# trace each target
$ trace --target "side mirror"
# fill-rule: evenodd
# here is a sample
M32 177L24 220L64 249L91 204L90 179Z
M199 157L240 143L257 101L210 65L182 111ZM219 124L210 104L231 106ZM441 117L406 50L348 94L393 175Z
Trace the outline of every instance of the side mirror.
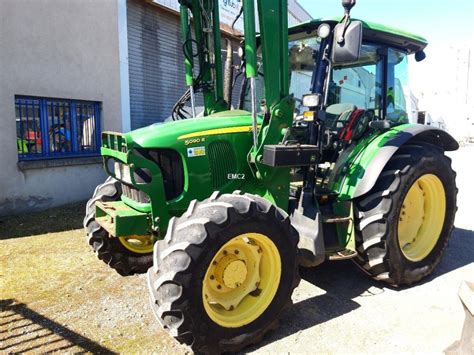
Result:
M335 26L332 53L332 64L341 64L354 62L359 60L362 43L362 37L363 29L362 22L358 21L353 21L346 27L345 23L341 23Z

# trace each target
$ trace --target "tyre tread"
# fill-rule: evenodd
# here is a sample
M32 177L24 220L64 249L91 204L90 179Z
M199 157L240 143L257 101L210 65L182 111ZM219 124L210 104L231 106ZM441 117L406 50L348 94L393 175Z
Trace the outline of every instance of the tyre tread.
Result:
M356 232L356 242L359 255L352 260L365 272L377 280L383 281L396 286L401 285L407 285L417 282L431 273L440 260L448 244L449 237L453 228L452 222L449 228L449 234L441 248L441 252L433 263L427 267L411 270L401 270L403 267L388 257L388 247L389 227L394 210L393 196L400 190L403 176L407 174L413 173L413 167L419 162L423 163L437 159L445 159L449 167L451 167L451 159L445 155L443 151L437 147L427 143L417 142L412 142L401 147L386 165L373 188L369 193L355 200ZM454 180L455 172L450 168ZM454 191L457 195L457 187Z
M190 345L194 351L208 353L218 353L226 351L234 352L257 342L271 329L276 326L272 322L262 329L251 334L242 334L236 339L221 339L217 344L211 342L203 329L195 330L200 327L192 322L196 321L186 316L189 303L186 297L186 293L197 280L192 279L192 269L197 261L205 252L209 244L214 242L211 238L217 238L210 232L230 223L235 218L251 218L256 211L274 215L282 223L286 223L289 219L285 212L276 208L268 201L258 196L235 192L231 194L223 194L215 193L209 198L201 202L193 201L184 215L170 223L166 237L155 245L154 258L154 267L148 271L148 283L150 291L150 299L154 313L160 324L172 334L178 341ZM299 277L296 261L291 291L298 285ZM176 289L172 298L165 288L171 282ZM295 231L292 235L293 247L296 252L298 241L298 237ZM192 231L189 226L195 226L201 233L197 232L195 227ZM187 257L190 262L183 262ZM290 297L287 301L292 302ZM170 317L170 312L174 312Z
M118 242L114 244L108 234L95 220L95 203L98 201L115 201L120 198L121 190L120 183L111 177L109 177L101 184L96 187L93 195L86 205L86 211L83 223L87 238L88 243L96 254L99 259L123 276L145 273L152 263L152 258L151 254L135 255L130 255L117 248Z

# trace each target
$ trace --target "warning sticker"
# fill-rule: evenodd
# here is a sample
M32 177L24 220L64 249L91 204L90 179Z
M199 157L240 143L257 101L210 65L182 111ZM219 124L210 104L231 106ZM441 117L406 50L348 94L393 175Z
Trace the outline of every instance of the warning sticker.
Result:
M204 156L205 154L205 147L203 146L199 147L197 147L187 148L187 156L190 157Z

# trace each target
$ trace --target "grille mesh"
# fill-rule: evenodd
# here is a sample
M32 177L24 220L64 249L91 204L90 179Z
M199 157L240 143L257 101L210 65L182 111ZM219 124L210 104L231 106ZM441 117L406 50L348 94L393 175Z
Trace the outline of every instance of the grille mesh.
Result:
M228 141L216 141L211 143L208 147L208 151L210 163L210 169L211 175L212 185L214 189L219 189L224 185L229 182L227 177L229 173L235 173L237 169L235 154L233 149L231 145Z
M150 200L147 194L142 191L138 190L132 186L123 183L121 184L122 190L122 194L128 198L134 201L141 203L148 203L151 201Z

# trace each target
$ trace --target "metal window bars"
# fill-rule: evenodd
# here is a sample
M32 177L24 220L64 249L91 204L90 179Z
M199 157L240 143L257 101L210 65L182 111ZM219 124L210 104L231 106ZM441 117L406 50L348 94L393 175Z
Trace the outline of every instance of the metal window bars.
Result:
M100 102L21 96L15 96L15 102L17 141L17 147L19 160L28 160L83 156L95 156L100 154L100 136L101 128L100 123L101 106Z

